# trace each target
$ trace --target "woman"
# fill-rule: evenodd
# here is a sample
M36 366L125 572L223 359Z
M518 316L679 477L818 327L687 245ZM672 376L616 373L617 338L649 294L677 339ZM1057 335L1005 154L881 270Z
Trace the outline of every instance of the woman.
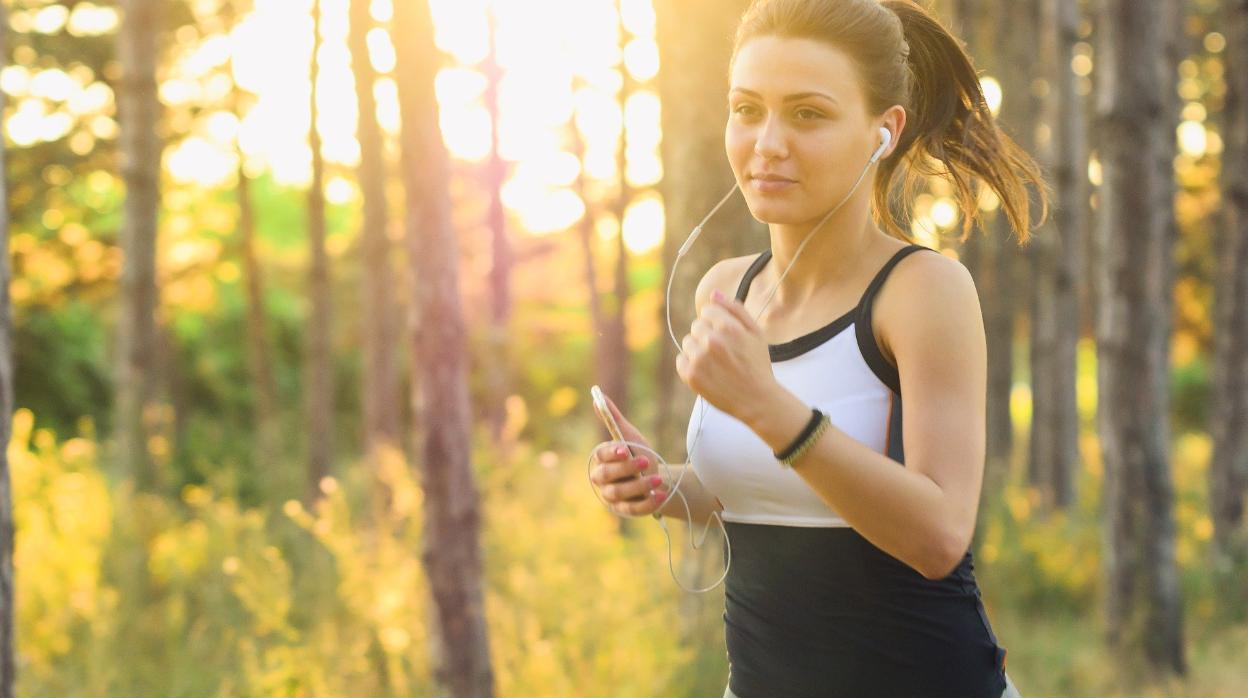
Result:
M1004 671L1005 656L984 610L969 553L985 460L986 349L978 295L964 265L925 246L909 244L887 205L899 169L907 200L918 174L948 173L968 231L979 213L976 179L993 189L1021 243L1029 237L1027 184L1037 185L1045 216L1048 197L1038 166L994 124L973 66L957 40L923 8L907 0L758 0L743 14L732 53L725 142L728 159L753 216L769 225L770 247L760 254L719 261L704 275L695 292L696 316L676 363L679 376L698 396L689 434L692 469L680 484L696 522L720 511L732 550L724 616L730 675L724 697L809 696L1018 696ZM647 457L629 458L612 442L598 445L591 479L616 514L675 516ZM639 431L608 403L627 440L646 443ZM856 188L873 167L872 187Z

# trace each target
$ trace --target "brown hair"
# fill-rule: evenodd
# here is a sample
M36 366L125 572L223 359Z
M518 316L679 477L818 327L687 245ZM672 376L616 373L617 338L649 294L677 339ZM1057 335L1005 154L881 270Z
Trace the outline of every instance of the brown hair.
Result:
M875 116L897 103L906 109L908 121L893 152L881 161L875 179L872 217L896 238L910 240L895 219L889 205L894 175L903 162L901 212L909 219L912 196L926 174L950 178L963 216L962 241L981 218L975 180L983 182L996 193L1021 246L1030 238L1029 199L1026 184L1037 185L1042 222L1047 218L1049 193L1038 163L998 127L984 97L977 72L962 45L929 11L911 0L754 0L744 13L736 31L729 72L740 48L749 39L761 36L823 40L848 54L858 70L869 113Z

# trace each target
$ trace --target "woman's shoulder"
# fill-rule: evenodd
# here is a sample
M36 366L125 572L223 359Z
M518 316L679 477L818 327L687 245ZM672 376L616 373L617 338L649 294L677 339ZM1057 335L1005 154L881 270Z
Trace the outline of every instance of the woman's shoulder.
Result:
M695 294L695 313L700 313L702 307L705 302L709 301L712 291L718 290L730 297L735 297L737 286L751 263L758 257L759 252L721 259L714 264L707 270L698 284Z

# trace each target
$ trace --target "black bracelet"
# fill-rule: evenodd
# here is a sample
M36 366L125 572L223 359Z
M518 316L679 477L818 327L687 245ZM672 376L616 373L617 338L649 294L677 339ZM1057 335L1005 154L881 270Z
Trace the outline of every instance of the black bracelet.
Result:
M812 408L812 414L810 419L801 432L782 452L773 454L778 460L783 461L791 455L813 432L819 424L824 415L816 408Z

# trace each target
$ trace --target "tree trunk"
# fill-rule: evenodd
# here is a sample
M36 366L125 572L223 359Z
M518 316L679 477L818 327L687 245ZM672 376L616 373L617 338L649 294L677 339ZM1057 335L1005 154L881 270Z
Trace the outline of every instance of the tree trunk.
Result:
M1248 0L1236 0L1224 4L1225 62L1226 95L1222 114L1224 147L1221 176L1223 215L1218 247L1212 374L1212 404L1210 431L1214 442L1209 475L1210 507L1214 530L1215 568L1231 583L1223 588L1237 590L1236 599L1226 599L1226 611L1242 614L1248 604L1241 575L1248 567L1248 533L1244 519L1245 497L1248 492L1248 432L1241 426L1248 423L1248 164Z
M246 305L248 358L253 379L255 396L254 415L256 428L255 443L255 463L266 475L266 489L276 485L271 476L280 452L278 443L280 433L277 392L267 320L264 277L256 249L254 208L251 193L251 180L246 174L245 155L240 145L235 144L238 159L237 184L239 255L242 265ZM245 116L241 89L235 86L233 112L240 121ZM242 14L237 0L226 6L231 13L230 22Z
M1038 473L1041 493L1046 507L1067 508L1074 500L1074 474L1078 460L1078 416L1075 390L1077 345L1081 328L1076 281L1080 262L1082 219L1080 201L1086 198L1080 151L1082 103L1075 90L1075 76L1070 66L1074 45L1078 40L1078 0L1041 0L1039 20L1042 64L1047 68L1047 90L1044 96L1043 121L1049 131L1038 147L1044 167L1055 174L1057 203L1051 223L1044 226L1029 246L1033 268L1031 342L1032 423L1029 437L1030 471Z
M9 262L9 209L7 205L0 213L0 257L0 446L0 514L0 698L12 698L16 684L14 634L14 524L12 494L7 449L11 436L13 401L13 353L10 290L11 272ZM8 61L8 26L6 5L0 4L0 69ZM7 178L7 149L0 148L0 201L9 201ZM0 113L4 113L6 96L0 91Z
M318 132L317 83L319 72L317 57L321 43L320 31L321 21L320 0L313 0L314 33L310 66L311 88L309 137L312 161L312 175L308 195L308 227L310 251L308 290L311 304L307 328L305 371L305 382L308 436L308 476L306 486L306 498L309 503L319 497L319 483L329 474L332 455L333 391L331 349L331 317L328 260L325 244L326 236L325 205L323 186L323 160L321 152L321 139Z
M664 204L667 231L662 252L665 272L662 282L666 290L678 250L693 229L735 183L725 160L723 129L727 117L726 98L729 85L728 66L731 53L730 40L749 0L655 0L656 36L660 52L661 148L664 176L660 186ZM766 226L755 220L743 202L726 205L711 219L687 255L680 259L679 271L671 285L671 328L679 342L695 317L694 294L697 282L715 262L728 257L760 252L770 246ZM696 396L681 385L675 369L676 349L667 333L667 316L660 314L661 351L658 363L657 410L652 442L660 453L684 453L686 429Z
M399 444L398 379L395 362L395 332L391 329L396 314L391 301L394 274L391 269L391 247L387 233L388 225L382 133L377 120L377 109L374 93L376 74L369 57L367 34L373 24L370 14L370 0L351 0L348 36L358 109L357 136L362 150L358 172L363 202L363 216L361 236L361 294L363 354L363 433L364 451L370 459L375 459L380 449L398 448Z
M122 0L123 19L117 40L117 49L123 76L116 92L120 133L121 172L126 192L119 235L123 256L118 334L118 364L115 423L118 461L134 478L138 491L151 491L164 484L148 451L146 418L153 415L156 396L156 243L161 157L161 144L156 130L160 106L156 94L156 33L158 26L158 4L141 0Z
M771 246L766 226L752 217L739 191L708 223L675 270L676 254L694 227L721 201L735 180L726 162L724 139L732 36L749 0L655 0L656 38L660 53L661 153L664 174L660 186L667 225L662 253L665 291L671 278L671 292L660 311L660 353L657 364L657 402L650 443L662 454L687 454L687 431L692 419L695 394L681 383L675 369L676 350L668 331L667 311L671 313L671 330L680 342L695 317L694 292L698 281L719 259L757 253ZM722 642L722 624L717 622L719 613L693 593L682 601L680 630L687 643ZM677 573L683 584L701 589L722 573L723 558L722 547L704 544L698 551L684 556ZM701 533L701 525L692 525L685 533L690 539Z
M627 340L626 314L630 292L628 273L629 255L625 242L623 226L628 207L635 193L627 180L627 123L625 119L617 150L617 157L619 189L615 212L619 227L617 236L612 301L604 329L603 342L606 346L605 374L601 376L600 385L611 397L623 414L632 414L629 399L629 380L631 373L631 358ZM629 97L635 92L637 86L621 58L620 69L622 83L619 99L621 113L624 114ZM615 0L621 40L621 57L628 42L628 37L623 20L622 0Z
M425 435L422 455L425 523L423 560L432 596L431 651L436 694L460 697L492 696L494 687L483 601L483 565L480 547L480 503L470 458L470 410L465 361L467 349L458 278L459 254L450 211L449 160L440 132L434 78L442 59L434 43L432 19L427 1L394 3L393 33L406 40L396 41L399 101L402 124L402 171L406 192L406 229L415 295L413 313L420 323L413 328L413 383L420 386L418 413L425 423L417 431Z
M1175 559L1174 495L1169 460L1168 355L1171 320L1169 313L1170 221L1163 218L1156 202L1171 193L1172 168L1158 166L1173 159L1175 149L1174 126L1169 120L1168 93L1175 90L1175 77L1165 54L1165 22L1171 19L1160 5L1122 0L1102 0L1098 53L1098 133L1102 148L1103 177L1098 223L1100 312L1098 319L1098 422L1105 472L1107 638L1126 677L1139 679L1139 666L1155 674L1185 674L1180 588Z
M514 263L501 193L509 170L499 151L501 111L499 107L498 94L502 73L497 61L497 21L492 7L488 9L490 51L484 66L487 82L485 101L491 117L491 143L490 156L485 166L486 187L490 197L488 223L491 234L492 261L489 276L491 303L488 355L493 359L485 364L490 397L486 411L492 437L506 450L506 445L499 442L506 417L505 404L511 389L508 331L511 310L511 273Z

